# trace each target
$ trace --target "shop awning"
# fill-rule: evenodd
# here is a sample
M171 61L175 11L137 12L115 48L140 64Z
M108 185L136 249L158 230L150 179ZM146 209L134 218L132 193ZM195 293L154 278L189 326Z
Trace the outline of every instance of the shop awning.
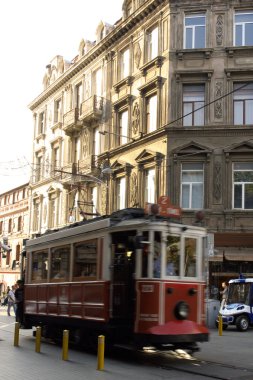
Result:
M222 262L223 260L223 255L213 255L215 256L210 256L208 257L208 261L215 262Z
M214 256L209 256L209 261L215 261L213 262L220 261L226 261L224 260L233 261L253 261L253 248L249 248L235 249L226 247L224 248L215 249L216 252Z
M234 252L230 253L226 253L225 252L224 257L226 260L235 261L253 261L253 252L251 253L244 253L240 251L236 252L238 253Z

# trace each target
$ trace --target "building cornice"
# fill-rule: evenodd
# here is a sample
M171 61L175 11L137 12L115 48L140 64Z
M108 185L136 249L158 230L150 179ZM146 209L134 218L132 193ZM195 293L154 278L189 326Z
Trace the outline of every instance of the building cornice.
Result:
M188 136L196 136L200 137L207 136L229 136L233 137L234 136L245 137L253 135L253 131L252 126L244 126L226 125L211 125L200 127L191 127L190 130L188 126L187 128L180 126L164 126L168 136L184 135Z

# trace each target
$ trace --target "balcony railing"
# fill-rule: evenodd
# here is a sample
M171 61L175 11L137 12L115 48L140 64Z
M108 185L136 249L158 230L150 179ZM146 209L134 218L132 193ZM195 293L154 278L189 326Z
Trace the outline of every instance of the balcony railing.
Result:
M75 108L63 115L63 129L66 134L71 134L76 131L79 131L82 127L82 123L80 120L79 113L79 109L77 108Z
M65 166L60 169L55 171L55 175L58 181L65 184L69 184L76 185L83 182L89 181L93 181L99 173L97 166L97 156L93 155L89 155L86 159L80 160L76 163L72 163L66 166ZM88 177L92 175L92 178Z
M87 123L89 123L94 120L100 120L103 115L103 113L105 109L105 99L102 97L95 95L94 95L83 102L82 102L81 106L80 119Z

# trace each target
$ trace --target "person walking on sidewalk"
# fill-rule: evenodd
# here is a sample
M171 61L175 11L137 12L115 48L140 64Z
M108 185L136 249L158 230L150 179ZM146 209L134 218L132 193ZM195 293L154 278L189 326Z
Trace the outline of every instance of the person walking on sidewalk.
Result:
M10 315L11 307L13 307L14 313L16 316L16 310L15 299L14 290L14 286L12 286L11 290L9 287L9 290L7 294L8 300L7 309L7 313L9 317Z
M24 300L24 289L23 282L22 280L18 280L17 283L18 287L15 291L15 295L16 311L16 322L19 322L22 327L23 323L23 318Z

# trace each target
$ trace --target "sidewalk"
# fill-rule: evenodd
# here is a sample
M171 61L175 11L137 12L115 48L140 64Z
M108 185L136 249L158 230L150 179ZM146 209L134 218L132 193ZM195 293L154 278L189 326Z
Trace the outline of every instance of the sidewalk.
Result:
M251 369L253 370L252 350L253 336L253 329L251 328L245 332L238 332L235 326L232 326L222 332L222 336L219 336L218 329L210 329L210 341L200 344L200 352L194 354L194 356L200 360L209 361Z

